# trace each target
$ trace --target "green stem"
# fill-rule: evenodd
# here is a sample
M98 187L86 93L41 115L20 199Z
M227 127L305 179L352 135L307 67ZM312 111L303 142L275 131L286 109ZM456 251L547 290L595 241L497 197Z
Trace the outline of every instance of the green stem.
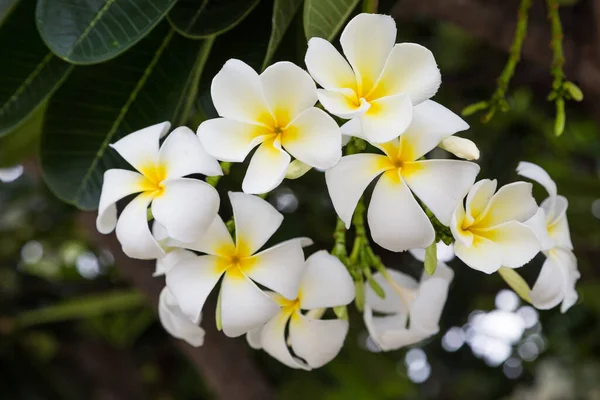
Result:
M565 119L564 102L566 98L569 98L565 87L566 79L564 71L564 66L565 60L563 50L563 32L560 17L558 0L546 0L546 4L548 9L548 18L550 22L552 35L550 44L553 54L553 58L551 66L551 73L553 77L552 88L549 98L555 100L556 114L554 130L556 136L560 135L564 132Z
M211 185L211 186L216 187L222 177L229 174L231 166L231 162L221 162L220 165L223 172L223 175L215 176L209 176L206 178L206 182Z
M378 0L363 0L363 2L362 11L366 13L377 13L378 7Z
M334 246L331 253L339 258L344 262L347 256L346 241L346 228L344 223L338 216L335 229L333 236L334 238Z
M531 291L530 287L520 274L513 269L505 267L501 267L498 271L498 273L511 288L526 302L531 303L530 293Z

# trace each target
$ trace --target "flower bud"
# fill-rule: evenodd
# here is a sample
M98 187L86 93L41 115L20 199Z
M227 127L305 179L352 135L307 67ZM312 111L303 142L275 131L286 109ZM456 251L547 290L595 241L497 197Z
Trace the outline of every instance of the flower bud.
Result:
M438 146L443 149L451 153L460 158L467 160L475 160L479 159L480 154L479 150L475 144L470 140L463 138L454 136L450 136L442 141Z

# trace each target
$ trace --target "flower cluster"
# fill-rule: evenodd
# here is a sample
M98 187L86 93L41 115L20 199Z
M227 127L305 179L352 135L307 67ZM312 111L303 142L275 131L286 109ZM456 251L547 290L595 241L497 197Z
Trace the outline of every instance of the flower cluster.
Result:
M204 121L195 134L185 126L174 129L161 144L171 125L167 121L130 134L111 145L136 171L113 169L105 173L97 221L98 231L109 234L114 229L126 255L135 258L156 260L155 276L166 275L166 285L159 298L159 317L166 331L196 347L203 344L205 331L198 325L209 303L214 310L217 328L230 338L245 335L250 347L263 350L289 367L310 370L331 361L342 347L349 328L347 305L354 301L374 342L384 351L411 345L436 334L454 273L446 263L456 256L474 270L511 276L541 251L547 258L532 289L519 289L519 294L541 310L561 304L563 313L576 302L575 282L579 277L566 217L567 199L558 195L556 185L542 167L522 162L517 173L541 184L550 196L539 206L532 196L532 183L514 182L498 188L495 180L484 179L477 181L479 151L473 142L453 135L470 127L454 112L431 100L440 85L441 76L431 51L412 43L395 44L396 26L391 16L362 13L347 23L340 40L343 56L328 40L311 38L305 60L308 72L289 62L278 62L259 74L241 60L228 60L212 81L211 98L220 117ZM313 245L309 238L295 238L266 247L284 217L260 196L277 187L286 178L298 178L312 167L324 171L327 189L339 219L332 253L319 249L306 258L305 248ZM216 189L197 176L213 177L223 175L219 162L242 163L255 148L242 184L242 192L228 192L234 217L226 223L218 214L220 198ZM384 264L371 247L364 224L364 192L376 180L365 215L372 242L395 253L408 250L426 266L419 281ZM346 253L345 228L357 230L351 254ZM428 155L438 147L460 159L432 158ZM117 202L136 192L135 196L117 216ZM340 127L332 115L347 121Z

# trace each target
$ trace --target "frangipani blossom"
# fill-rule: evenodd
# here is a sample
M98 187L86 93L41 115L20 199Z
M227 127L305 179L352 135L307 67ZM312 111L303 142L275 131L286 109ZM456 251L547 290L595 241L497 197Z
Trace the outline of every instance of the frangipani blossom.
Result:
M191 258L197 256L193 252L180 247L172 245L173 239L169 237L167 231L156 221L154 221L152 232L155 239L164 252L164 255L156 260L155 271L153 275L154 277L165 275L168 270L180 261L187 258Z
M565 312L578 300L578 295L575 289L576 282L580 276L577 266L577 260L572 251L573 249L566 213L568 202L565 197L557 194L557 187L555 183L544 169L535 164L527 162L520 162L516 170L520 175L531 179L542 185L550 196L543 201L535 216L527 222L534 230L542 245L541 249L547 258L543 265L539 276L529 294L533 305L540 309L550 309L562 302L561 312Z
M213 104L221 117L203 122L198 129L198 135L208 153L223 161L242 162L253 148L260 145L252 157L242 185L243 192L258 194L267 192L278 186L284 178L292 156L312 167L326 169L336 164L341 156L341 132L336 122L324 111L314 107L317 100L316 87L313 81L305 71L290 62L280 62L268 67L260 76L248 65L238 60L230 59L212 81L211 92Z
M104 234L110 233L116 227L116 235L123 248L124 253L133 258L146 259L156 259L164 256L164 251L151 234L147 220L147 210L150 205L154 219L165 228L169 236L183 242L192 242L202 235L214 219L219 207L219 195L213 187L202 181L183 177L192 174L202 174L210 176L222 175L221 169L217 161L206 153L196 135L187 127L179 127L170 134L159 149L159 139L169 131L170 122L163 122L132 133L111 145L138 172L119 169L111 169L105 172L96 224L98 231ZM141 193L124 208L117 221L116 201L135 193Z
M348 321L339 319L323 320L318 318L328 308L350 304L356 295L353 282L346 268L337 257L331 255L325 251L319 251L310 256L306 261L306 266L303 272L297 298L291 300L274 293L270 295L281 307L278 313L262 327L250 331L247 336L248 343L255 349L262 348L269 354L291 368L299 368L307 370L320 367L332 360L339 353L349 328ZM289 335L286 339L286 330L289 326ZM291 355L289 344L295 355ZM301 310L310 310L303 314Z
M356 205L370 182L381 175L374 189L368 209L368 223L372 237L377 244L391 251L402 251L413 248L426 248L435 240L435 231L428 217L414 197L413 193L426 205L442 224L448 225L453 211L471 187L479 170L479 166L471 162L456 160L418 160L438 145L442 140L458 131L467 129L468 125L459 117L444 107L432 101L425 101L414 108L413 120L409 128L398 138L377 146L385 155L364 153L343 157L338 164L325 172L328 190L336 212L349 228Z
M450 228L455 239L454 248L455 255L471 268L490 274L497 271L500 267L517 268L530 261L540 251L540 244L533 230L523 223L533 216L537 210L537 205L532 195L532 184L524 182L516 182L503 186L495 193L497 185L496 180L483 179L477 182L470 190L466 199L466 210L461 201L453 213Z
M352 123L358 125L365 138L372 143L384 143L399 136L411 123L413 107L430 98L436 93L441 82L441 76L432 53L424 47L413 43L395 44L396 36L396 24L390 16L364 13L356 16L348 23L341 35L340 42L346 60L331 43L321 38L310 38L305 60L309 73L322 88L318 90L319 101L327 111L341 118L351 119Z
M379 273L372 276L385 292L385 298L380 297L370 288L369 283L365 284L365 304L363 316L365 324L372 339L384 351L395 350L418 342L438 333L439 329L439 321L447 298L449 286L455 273L443 262L438 262L435 272L431 277L424 271L419 282L405 274L395 270L387 269L388 274L393 281L391 284ZM377 317L374 312L384 314Z
M184 260L172 267L166 274L167 286L176 299L183 313L194 322L198 320L207 297L219 280L223 277L220 289L221 320L224 333L231 337L239 336L258 326L262 325L278 312L280 305L256 285L256 282L291 300L297 297L299 284L304 264L304 255L302 247L313 243L307 238L298 238L286 241L263 251L256 253L276 231L282 223L283 216L264 200L256 196L230 192L229 196L233 210L235 226L235 244L223 220L218 215L203 237L193 244L185 244L187 248L207 254Z
M194 323L182 313L175 299L166 286L161 292L159 298L159 305L158 312L160 321L166 331L174 337L185 341L193 347L200 347L204 342L205 331L199 325L200 321Z

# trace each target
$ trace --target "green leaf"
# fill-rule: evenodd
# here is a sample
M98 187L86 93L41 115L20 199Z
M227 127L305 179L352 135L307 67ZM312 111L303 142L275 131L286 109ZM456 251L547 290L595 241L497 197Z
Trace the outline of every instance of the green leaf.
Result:
M505 267L501 267L498 271L499 274L504 280L521 298L527 302L531 303L530 294L531 289L527 283L522 277L522 276L513 269Z
M262 67L263 71L269 64L273 56L292 20L303 0L275 0L273 8L272 23L272 29L267 50L267 53Z
M0 138L0 168L10 167L23 162L29 157L34 155L38 148L42 125L46 107L45 102L40 108L23 123L19 125L16 129L9 134Z
M170 120L174 127L186 123L195 97L196 88L213 40L199 41L189 40L178 35L165 22L130 51L117 59L104 64L75 70L70 79L53 97L49 103L43 128L41 144L41 162L44 178L51 189L58 197L83 209L91 210L97 207L104 172L111 168L130 168L109 145L130 133L147 126Z
M73 67L56 57L49 51L40 38L34 23L34 14L35 0L16 1L6 15L0 26L0 49L2 49L2 61L0 65L0 136L7 134L17 127L36 111L44 102L63 82Z
M434 274L437 267L437 244L435 240L431 245L426 248L425 254L424 267L426 271L430 276Z
M205 38L209 36L221 34L233 28L245 18L261 0L231 0L227 1L217 0L179 0L168 16L168 20L179 33L189 38L196 39Z
M354 281L355 289L355 305L358 311L361 312L363 311L365 302L364 283L362 279L359 279Z
M75 64L95 64L111 59L124 52L145 37L163 18L174 5L177 0L89 0L83 1L61 0L38 0L36 11L36 20L39 31L43 39L51 50L61 58Z
M305 0L303 15L304 21L304 28L307 39L314 37L320 37L329 41L333 40L360 0Z
M554 132L556 136L560 136L564 132L565 122L566 117L565 116L564 102L563 98L558 98L556 101L556 116L554 128Z

